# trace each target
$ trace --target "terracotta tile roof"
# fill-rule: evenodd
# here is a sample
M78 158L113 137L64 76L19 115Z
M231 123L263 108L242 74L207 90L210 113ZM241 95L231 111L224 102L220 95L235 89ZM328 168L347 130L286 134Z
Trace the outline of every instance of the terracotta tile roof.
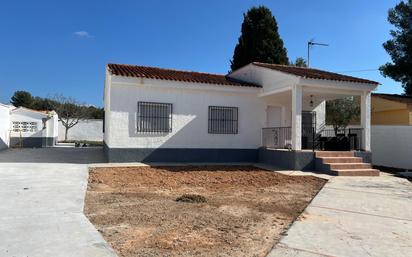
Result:
M259 85L238 81L228 77L224 75L205 73L189 71L182 71L178 70L168 69L153 67L139 66L120 64L108 64L108 68L111 74L119 76L134 77L155 79L199 83L212 84L233 86L252 87L262 87Z
M377 85L380 83L373 81L369 80L350 76L340 74L326 71L310 68L292 66L272 64L253 62L252 64L257 66L271 69L290 74L298 76L305 78L314 79L341 81L347 82L364 83Z
M372 96L377 97L388 100L405 103L410 104L412 104L412 96L407 96L395 94L391 94L377 93L372 93Z

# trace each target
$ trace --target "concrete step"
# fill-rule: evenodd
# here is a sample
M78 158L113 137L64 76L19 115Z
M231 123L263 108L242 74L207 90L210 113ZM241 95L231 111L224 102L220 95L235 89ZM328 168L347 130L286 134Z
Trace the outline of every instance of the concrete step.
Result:
M315 153L316 157L350 157L354 157L354 153L351 151L316 151Z
M335 169L330 171L332 175L343 176L379 176L380 171L376 169L337 169L335 171Z
M319 157L322 159L323 163L327 164L334 163L359 163L363 161L364 160L360 157Z
M334 163L328 164L331 170L341 170L358 169L371 169L372 167L370 163L365 163L362 162L358 163Z

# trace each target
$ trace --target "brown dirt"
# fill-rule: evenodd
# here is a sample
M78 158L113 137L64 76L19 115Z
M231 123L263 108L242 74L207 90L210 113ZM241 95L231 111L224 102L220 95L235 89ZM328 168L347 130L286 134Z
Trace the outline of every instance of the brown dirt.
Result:
M182 167L141 167L119 168L91 168L85 208L85 213L120 257L143 256L148 257L157 256L265 256L280 236L299 215L324 184L325 180L310 176L289 176L248 166L186 166ZM177 202L176 198L185 194L202 195L208 200L204 203L193 203Z

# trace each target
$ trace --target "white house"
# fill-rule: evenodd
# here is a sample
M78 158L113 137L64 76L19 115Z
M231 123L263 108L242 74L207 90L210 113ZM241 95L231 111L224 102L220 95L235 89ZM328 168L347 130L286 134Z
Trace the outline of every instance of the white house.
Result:
M349 150L354 150L366 160L370 158L370 93L378 86L377 82L314 69L261 63L251 63L227 75L222 75L139 66L116 64L107 64L106 71L104 101L105 116L104 133L105 152L110 162L138 161L155 162L255 162L270 159L276 160L280 166L302 169L310 169L314 167L314 152L305 149L319 149L320 138L329 140L324 128L325 118L325 100L351 96L361 96L361 126L347 134L348 138L357 143L348 145ZM327 150L323 144L322 150Z
M57 141L58 133L58 117L56 113L52 111L38 111L22 107L18 107L10 110L9 135L9 147L45 147L54 146Z

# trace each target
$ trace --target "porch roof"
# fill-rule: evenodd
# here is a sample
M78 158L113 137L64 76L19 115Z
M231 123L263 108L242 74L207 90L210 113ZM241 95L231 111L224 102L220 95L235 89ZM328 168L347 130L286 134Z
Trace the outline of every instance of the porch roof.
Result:
M375 85L379 85L380 83L374 81L345 75L327 71L310 68L284 65L272 64L256 62L251 63L256 66L270 69L289 74L304 78L313 79L328 80L348 82L357 83L370 84Z

